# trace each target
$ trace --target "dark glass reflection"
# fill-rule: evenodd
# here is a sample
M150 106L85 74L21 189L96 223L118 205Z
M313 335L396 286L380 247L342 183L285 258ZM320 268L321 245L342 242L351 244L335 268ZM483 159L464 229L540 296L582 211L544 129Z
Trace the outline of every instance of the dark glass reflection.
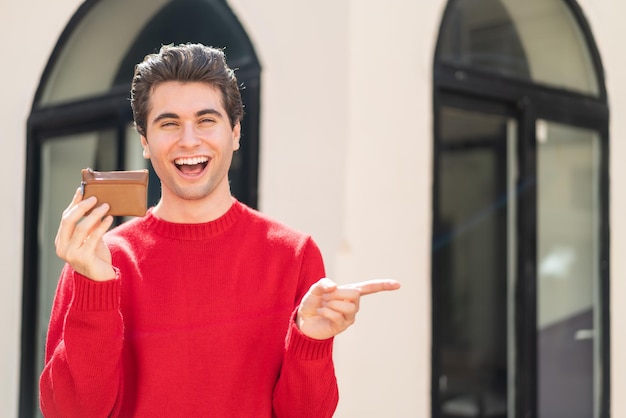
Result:
M438 209L435 215L436 226L433 247L434 286L438 293L438 329L434 331L439 349L436 367L439 371L438 405L434 406L441 418L471 417L507 417L508 375L507 338L507 276L507 118L447 108L441 110L440 131L441 144L438 173Z
M442 28L438 56L443 61L458 65L476 68L526 80L531 80L530 72L525 52L519 38L517 28L506 9L499 0L459 0L452 3L448 12L446 23Z

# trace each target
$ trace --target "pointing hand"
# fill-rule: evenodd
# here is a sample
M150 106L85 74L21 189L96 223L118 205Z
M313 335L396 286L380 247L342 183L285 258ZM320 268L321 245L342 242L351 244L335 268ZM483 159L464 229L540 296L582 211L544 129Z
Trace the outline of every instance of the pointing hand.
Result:
M330 338L342 332L355 322L355 318L358 311L361 296L400 288L400 283L394 280L374 280L355 283L339 286L328 278L323 278L311 286L301 303L297 314L296 323L302 333L311 338L320 340Z

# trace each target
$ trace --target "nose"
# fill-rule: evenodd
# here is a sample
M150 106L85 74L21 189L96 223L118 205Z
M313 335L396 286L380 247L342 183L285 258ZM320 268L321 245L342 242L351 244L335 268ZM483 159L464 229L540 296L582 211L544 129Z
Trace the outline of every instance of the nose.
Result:
M198 145L200 142L200 138L197 132L193 123L185 123L182 127L181 135L178 142L180 146L187 147L192 147Z

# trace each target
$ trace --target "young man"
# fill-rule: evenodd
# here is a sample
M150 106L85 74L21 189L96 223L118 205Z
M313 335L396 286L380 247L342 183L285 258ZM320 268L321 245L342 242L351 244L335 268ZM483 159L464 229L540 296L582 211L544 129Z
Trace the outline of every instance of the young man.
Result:
M231 196L227 177L233 153L240 147L240 123L243 113L238 83L221 50L194 44L163 47L158 54L150 55L136 67L131 94L131 103L145 158L149 158L161 182L161 201L143 217L129 221L105 234L112 224L107 205L92 198L83 200L79 189L63 214L56 240L57 254L67 262L59 281L49 326L45 365L40 382L41 409L46 417L164 417L331 418L339 399L332 357L333 337L353 324L361 295L399 288L398 282L381 280L339 287L325 277L321 254L313 240L243 205Z

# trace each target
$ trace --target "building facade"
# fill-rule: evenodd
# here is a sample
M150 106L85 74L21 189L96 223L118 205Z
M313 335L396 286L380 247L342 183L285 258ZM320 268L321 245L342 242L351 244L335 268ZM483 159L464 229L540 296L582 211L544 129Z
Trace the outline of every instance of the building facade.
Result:
M626 166L620 163L626 126L620 115L626 106L621 14L626 6L607 0L481 0L288 2L272 0L63 0L54 2L10 3L0 7L0 33L8 43L0 73L5 81L0 140L9 158L2 166L4 204L0 209L4 240L0 254L6 275L0 286L4 336L0 359L0 409L8 416L37 417L37 377L41 369L47 318L61 263L54 254L53 242L61 212L75 189L80 168L127 169L144 167L127 100L133 65L163 44L193 41L223 47L246 88L242 147L231 174L233 193L243 201L315 237L324 255L329 276L341 283L385 277L402 281L402 290L365 298L356 325L336 340L335 358L341 397L336 417L626 417L626 403L618 395L626 389L626 336L619 323L626 314L626 287L623 283L626 223L620 215L626 203ZM158 188L151 187L150 201L158 200Z

